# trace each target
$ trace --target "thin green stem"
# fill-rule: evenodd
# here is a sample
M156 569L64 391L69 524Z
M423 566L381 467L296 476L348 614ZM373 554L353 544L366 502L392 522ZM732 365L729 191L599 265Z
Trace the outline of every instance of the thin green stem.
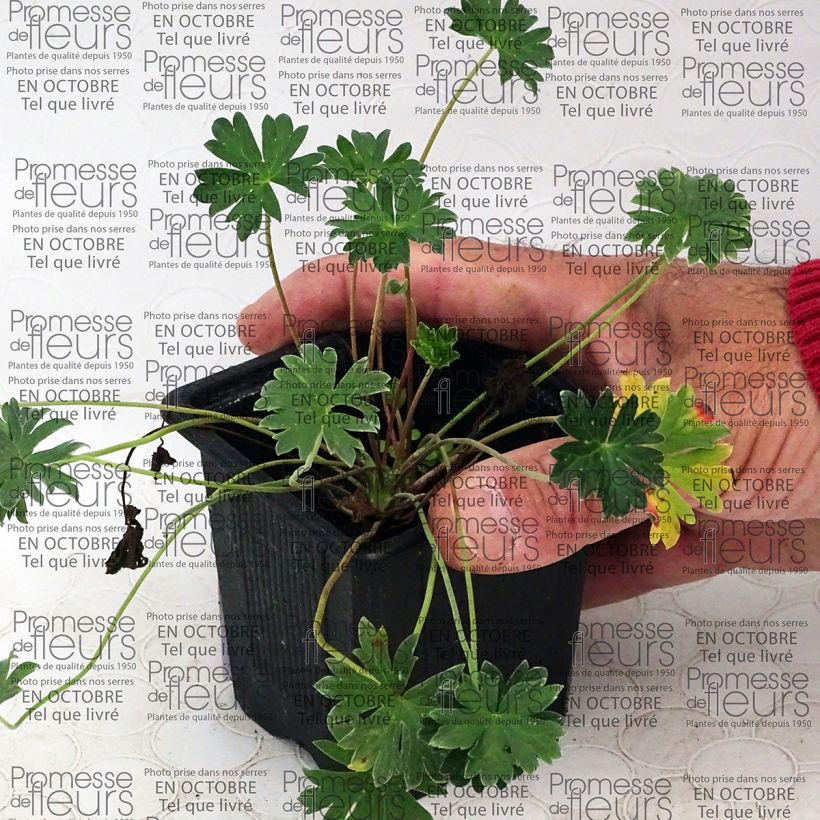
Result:
M128 464L111 461L89 456L81 460L86 462L110 467L114 469L169 482L214 489L221 489L225 483L211 481L144 469ZM236 485L236 492L283 493L293 492L294 486L287 480L256 484L242 484ZM314 487L345 479L347 475L343 473L323 479L317 480L313 485ZM288 461L294 464L302 465L301 459L290 459L269 463L269 466L282 466Z
M433 557L437 564L442 576L450 606L459 642L466 661L470 665L471 650L466 638L466 635L447 567L431 530L423 509L419 506L417 511L423 530L432 549Z
M405 367L401 377L406 385L408 399L412 399L414 393L413 362L415 350L410 343L416 338L418 329L418 318L416 308L412 296L410 265L404 265L405 291L405 334L407 346Z
M406 351L404 364L400 374L395 395L396 399L386 409L386 427L387 433L394 446L399 461L403 460L407 454L406 442L402 433L404 425L399 419L399 398L403 392L409 404L414 399L413 374L413 367L415 351L411 343L415 338L417 333L417 317L411 294L410 275L409 265L404 265L405 287L405 325Z
M49 702L51 698L58 695L80 681L93 669L110 640L127 608L150 573L165 553L170 545L191 521L203 510L212 504L227 498L231 494L226 491L225 493L215 493L208 499L191 507L181 515L177 524L156 553L145 567L107 627L94 654L79 672L41 698L24 712L13 724L3 720L3 724L12 729L16 729L36 711Z
M313 621L313 636L320 647L326 652L356 673L374 682L379 683L377 679L356 662L346 656L332 645L325 637L322 631L322 627L328 600L333 589L345 572L361 546L374 537L381 525L381 521L376 521L367 532L360 534L353 542L327 580L320 594Z
M450 488L452 497L457 539L457 550L462 549L461 559L464 575L468 606L468 613L470 628L470 645L472 664L468 660L468 665L474 676L478 674L478 649L477 626L477 616L471 570L468 559L463 550L465 538L463 523L458 504L458 498L455 486L451 483ZM442 447L441 451L447 470L451 471L452 467L446 448Z
M558 417L556 416L541 416L529 418L500 429L478 440L482 443L487 444L491 442L504 437L527 427L544 424L554 424Z
M666 269L671 261L664 255L654 260L641 274L635 281L642 280L640 286L612 314L607 317L606 324L614 321L638 300L643 294ZM593 341L601 335L603 323L597 326L565 355L556 362L533 381L533 385L538 385L558 370L565 364L573 359L576 355Z
M419 613L413 633L413 636L418 639L424 627L430 608L432 600L438 568L438 565L433 556L431 556L425 593L421 609Z
M271 233L271 218L266 214L263 221L264 237L264 241L266 248L269 266L271 271L277 292L284 314L287 325L295 345L299 349L301 342L296 325L294 316L291 314L281 281L274 255L272 238Z
M259 426L258 421L252 421L244 417L234 416L216 411L190 407L145 402L119 401L89 401L70 400L66 401L44 402L20 402L19 407L45 408L79 406L98 407L117 407L135 409L148 409L158 412L167 411L184 415L192 415L216 421L235 424L252 430L257 433L274 438L274 433ZM119 449L125 449L126 444Z
M572 336L577 335L588 327L618 301L637 288L644 292L646 280L651 284L656 277L650 278L650 269L661 259L666 259L665 255L659 258L628 283L623 288L583 321L527 361L525 365L529 368L570 340ZM486 390L480 394L447 422L442 427L439 431L439 435L445 434L486 400L487 396ZM577 349L573 349L567 356L564 361L568 361L577 353ZM604 323L612 321L613 317L607 317ZM540 383L544 378L539 378L535 383ZM550 375L556 371L551 369Z
M298 487L298 478L310 469L317 456L322 444L323 438L320 433L316 438L310 452L302 465L299 466L291 475L288 480L288 484L292 488Z
M406 416L401 432L400 437L409 443L412 430L412 424L414 416L421 398L434 372L434 368L429 366L427 370L423 376L414 395Z
M290 458L288 459L278 459L260 463L251 467L231 478L225 483L230 483L236 492L241 492L250 485L237 485L238 481L260 471L274 467L301 464L302 460L298 458ZM312 487L319 487L331 484L339 479L349 479L353 476L367 471L366 466L345 471L338 470L337 466L340 462L317 457L314 462L337 470L337 475L313 481ZM276 492L280 489L284 492L293 492L293 488L285 485L284 480L281 484L268 482L267 484L253 486L267 486L267 492Z
M530 470L519 464L497 450L477 440L465 437L449 437L441 440L441 444L452 443L458 443L468 445L496 459L520 473L536 480L549 483L551 479L547 474Z
M428 434L419 442L419 446L406 461L402 464L398 474L399 479L404 476L417 464L425 458L429 454L440 448L438 436L433 434ZM433 438L432 443L426 444L422 443L429 438Z
M123 450L139 447L178 431L191 427L207 424L208 422L198 418L161 428L141 438L113 445L97 450L73 455L59 462L60 465L89 460L94 458Z
M650 274L651 267L664 257L660 257L642 271L582 322L574 326L561 337L538 353L531 357L525 364L528 368L539 362L570 340L573 336L577 336L584 331L610 308L632 291L641 286ZM602 325L612 321L611 316Z
M557 420L558 416L538 416L521 421L503 428L479 439L481 443L486 444L528 427L543 424L554 424ZM434 439L432 443L421 447L403 464L399 474L399 479L428 454L438 449L440 445L435 437L431 434ZM457 450L453 455L459 455Z
M349 311L350 337L352 360L354 361L358 360L358 347L356 317L356 294L359 263L356 263L353 267L351 278L349 294Z
M540 416L525 420L508 426L477 440L473 438L459 438L449 437L442 439L440 434L429 434L424 438L431 438L431 443L420 447L405 463L399 473L398 480L402 477L417 463L430 453L440 448L440 442L444 441L452 443L456 442L475 447L483 452L498 452L485 447L489 443L526 427L542 424L555 423L558 416ZM438 464L437 470L441 470L442 466Z
M376 358L377 344L381 354L381 325L385 299L385 289L388 278L388 273L382 273L380 277L371 326L368 350L368 369L372 370ZM375 434L368 434L368 441L370 445L371 453L380 481L383 474L385 462L385 454L380 451ZM384 393L381 397L386 417L390 412L390 407ZM391 432L388 427L387 433Z
M78 673L29 707L14 724L1 718L2 724L11 729L16 729L36 711L43 706L54 696L58 695L84 678L93 668L110 640L127 608L150 573L164 555L170 545L191 521L203 510L218 502L225 501L242 491L235 485L245 477L280 462L266 462L249 468L231 477L207 499L191 507L180 515L178 522L171 533L166 538L162 546L150 560L129 592L101 638L98 648L86 665Z
M418 326L418 321L416 308L412 296L411 273L409 263L404 266L404 280L406 285L405 294L405 329L408 342L416 338Z
M379 288L375 303L369 343L368 356L368 369L372 369L374 364L377 340L381 337L381 323L385 299L385 287L388 280L388 273L382 273L379 282Z
M172 473L166 473L140 468L126 463L107 460L88 455L80 459L72 458L72 464L79 461L104 466L111 467L112 469L174 483L217 489L221 488L224 484L191 477L178 476ZM258 488L265 485L246 485L249 487Z
M487 59L491 56L495 49L494 47L490 47L482 56L479 60L476 65L455 90L448 104L440 116L430 136L420 157L422 163L426 162L427 158L438 135L456 103L469 84L475 77Z

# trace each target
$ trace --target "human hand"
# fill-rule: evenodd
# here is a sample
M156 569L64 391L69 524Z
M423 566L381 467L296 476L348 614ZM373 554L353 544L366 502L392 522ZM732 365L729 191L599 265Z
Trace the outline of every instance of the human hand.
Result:
M646 515L603 521L595 501L572 505L569 491L541 482L519 480L504 500L487 485L502 486L513 469L490 458L465 472L476 480L462 482L458 503L494 519L534 518L539 524L523 550L495 552L490 537L471 558L472 571L496 573L525 570L552 563L592 543L585 605L595 605L701 577L694 570L699 566L721 571L735 567L802 570L820 568L819 559L802 548L820 528L818 405L802 374L797 351L789 337L785 298L786 270L723 265L711 274L703 268L688 269L682 262L674 264L655 285L565 371L573 382L595 393L607 385L617 390L621 370L639 371L648 382L669 374L673 390L685 382L708 401L717 418L732 429L730 465L736 476L736 488L725 494L722 515L702 513L699 523L687 529L674 551L649 546ZM510 247L483 245L471 239L471 244L454 263L414 248L411 263L414 296L419 318L430 324L443 321L457 325L462 333L535 352L564 334L568 324L584 320L635 275L645 259L565 257L559 253L513 248L520 258L507 263ZM286 277L283 288L297 321L319 323L323 332L348 327L349 269L343 256L321 259ZM240 337L256 354L287 345L290 337L276 293L272 289L239 315ZM374 272L359 271L354 312L356 323L365 328L371 318L379 277ZM553 462L550 453L562 440L553 438L509 454L517 463L549 473ZM430 503L432 527L455 533L452 492L446 487ZM404 300L388 300L384 321L400 325L404 314ZM464 550L455 551L455 535L443 551L449 565L461 568ZM716 547L706 546L702 535L715 529ZM716 560L704 564L704 549L714 549ZM506 331L506 339L495 338L500 328Z

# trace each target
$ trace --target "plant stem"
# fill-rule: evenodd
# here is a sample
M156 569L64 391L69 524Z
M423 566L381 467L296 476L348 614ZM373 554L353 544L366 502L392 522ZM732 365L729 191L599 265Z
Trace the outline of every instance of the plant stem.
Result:
M233 476L227 481L208 498L182 513L176 525L161 547L145 567L108 626L95 653L83 669L63 684L51 691L23 713L14 724L0 717L0 723L10 729L16 729L38 709L47 703L51 697L58 695L85 677L93 668L110 640L127 608L152 570L161 559L170 545L183 530L201 511L218 502L224 501L243 491L236 483L254 473L281 462L276 461L255 465ZM315 486L327 481L324 479L314 485ZM300 461L293 458L294 463Z
M665 255L656 259L644 269L635 282L642 282L636 291L606 319L606 323L612 322L625 312L630 306L636 302L653 283L666 269L671 260ZM537 385L553 374L599 336L602 330L602 325L598 325L587 336L571 349L568 353L535 379L532 385ZM589 320L586 326L593 321Z
M468 659L468 666L475 677L478 673L478 655L477 616L471 571L467 556L462 556L462 565L464 573L468 607L468 613L470 628L470 645L472 664ZM450 489L452 494L454 517L456 525L457 543L459 547L463 547L465 539L463 523L458 504L458 498L455 486L451 482ZM453 468L445 448L442 447L440 452L449 472Z
M356 297L357 281L359 264L357 262L353 267L351 278L349 297L349 313L350 331L351 353L353 362L358 360L358 349L356 319Z
M406 286L405 295L405 333L407 345L405 368L406 374L407 395L409 400L413 395L414 389L413 369L412 364L415 352L411 342L417 337L418 323L417 311L412 296L410 266L404 265L404 277ZM402 373L403 379L406 375Z
M492 441L496 440L526 427L542 424L554 424L557 420L558 416L540 416L524 420L508 426L477 440L484 444L488 444ZM398 477L400 478L428 454L440 448L438 441L435 437L433 443L421 447L403 464ZM459 455L456 451L453 455Z
M405 327L406 349L404 365L400 374L396 394L397 398L404 392L408 403L414 399L413 366L415 351L411 344L417 333L417 317L411 294L410 273L409 265L404 265L405 288ZM397 422L395 431L394 444L397 456L400 461L404 459L407 452L406 443L402 435L403 423ZM393 402L388 409L386 423L387 430L392 432L393 424L397 421L399 407L397 402Z
M157 472L137 467L123 462L119 463L89 455L79 459L71 458L72 463L85 462L110 467L116 470L121 470L125 472L170 482L216 489L221 488L222 483L180 476L169 473ZM247 485L257 488L265 485ZM62 464L66 462L58 462Z
M258 421L252 421L244 417L234 416L216 411L190 407L143 402L121 401L88 401L70 400L68 401L44 402L19 402L19 407L45 408L77 406L100 407L116 407L136 409L148 409L160 412L164 410L185 415L195 415L215 421L235 424L252 430L257 433L271 437L275 437L274 433L259 426ZM119 449L125 449L126 444Z
M450 443L458 443L468 445L500 461L507 466L526 476L542 482L550 482L550 476L545 473L533 471L528 469L514 461L507 456L479 441L474 439L463 437L449 437L441 440L441 444Z
M545 424L554 424L558 417L556 416L540 416L523 420L500 429L478 440L482 443L486 444L530 426Z
M423 510L419 505L417 512L425 534L433 552L433 557L436 562L441 573L447 594L459 642L466 660L470 665L471 651L466 639L466 635L450 578L448 569L444 561Z
M18 720L12 723L3 719L3 725L11 729L16 729L54 696L58 695L81 680L93 669L110 640L127 608L152 570L163 556L170 545L182 531L201 511L217 501L225 500L229 495L227 491L223 493L216 492L208 499L186 510L181 516L177 525L166 539L163 545L156 553L145 567L109 624L94 654L84 667L74 676L47 694L26 710Z
M658 257L653 263L645 268L614 295L582 322L568 331L560 338L526 361L525 366L530 367L537 363L571 339L571 337L584 331L606 311L632 291L642 285L648 276L651 268L662 259L667 257ZM612 321L610 316L603 324Z
M425 163L428 156L437 137L454 106L468 85L474 78L483 65L495 50L495 47L490 47L482 56L479 60L476 65L455 90L447 106L440 116L430 136L420 157L420 162Z
M434 372L434 368L429 366L427 370L422 378L414 395L401 431L400 437L409 443L412 430L412 424L413 418L421 398Z
M291 314L281 282L273 250L273 246L271 232L271 219L269 215L265 214L264 219L264 240L266 248L269 266L272 273L275 285L288 327L295 345L299 349L301 343L293 315Z
M421 609L414 628L413 635L418 639L423 629L428 615L432 600L438 567L436 560L431 556L430 564L424 598Z
M388 273L382 273L379 282L379 287L374 308L373 318L371 327L368 354L368 369L372 370L375 359L376 344L381 335L381 323L383 312L385 297L385 288L388 277Z
M88 457L81 460L139 475L170 482L213 489L219 489L223 487L223 483L181 476L170 473L157 472L133 466L129 464L115 462L94 457ZM287 480L256 484L240 484L235 486L235 492L281 493L293 492L294 486ZM346 478L346 474L340 474L314 482L313 487L333 482ZM285 461L275 461L268 466L282 466ZM293 458L292 463L302 465L301 460Z
M335 585L340 579L355 556L362 544L374 537L381 525L381 521L376 521L367 532L360 534L353 542L327 580L320 594L313 622L313 635L319 645L322 649L356 673L378 684L378 680L361 666L334 647L324 636L322 632L322 626L329 597Z
M586 329L608 309L618 301L636 288L642 288L641 293L645 291L644 285L647 279L651 285L656 277L650 278L650 269L661 259L666 259L666 255L657 259L650 265L580 324L525 362L527 368L538 362L565 343L574 335ZM480 394L446 423L438 432L440 436L447 432L460 421L466 417L486 399L487 395L486 391ZM569 361L577 353L579 348L571 350L563 362ZM613 317L607 317L606 322L611 321ZM539 378L535 383L540 383L543 379ZM556 371L551 369L550 375Z
M158 439L162 439L170 433L177 432L184 429L208 423L200 419L195 419L160 428L141 438L113 445L97 450L73 455L59 462L60 465L93 459L105 455L123 450L136 448Z
M409 404L415 403L416 399L414 388L413 367L415 351L411 343L416 337L418 326L416 309L412 299L410 271L409 265L404 265L405 291L405 328L406 350L404 364L399 378L396 396L400 396L403 391ZM391 435L394 423L396 428L393 440L397 456L400 461L404 459L409 449L409 441L405 439L405 426L400 420L399 407L398 402L391 402L386 414L386 428Z
M371 326L368 350L368 369L372 370L375 363L377 342L379 343L379 351L381 355L381 323L385 299L385 289L388 278L388 273L382 273L380 277ZM386 455L379 450L378 441L375 434L367 434L373 460L380 480L384 469ZM389 416L390 408L384 394L381 395L385 416Z
M279 491L293 493L293 488L284 483L274 483L270 482L257 485L236 484L239 480L257 472L273 467L302 464L302 460L298 458L272 460L254 465L236 476L232 477L227 483L232 484L231 491L242 492L248 486L265 486L267 492L275 493ZM332 484L335 480L346 479L368 469L363 467L352 469L345 471L339 470L337 466L340 462L317 457L314 463L325 465L337 470L337 475L313 481L313 488Z

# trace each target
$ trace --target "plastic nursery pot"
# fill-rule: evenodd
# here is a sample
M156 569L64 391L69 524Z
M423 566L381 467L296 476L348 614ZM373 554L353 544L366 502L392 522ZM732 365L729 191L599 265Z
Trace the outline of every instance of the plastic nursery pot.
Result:
M312 636L311 625L320 590L359 530L334 511L322 509L320 492L307 485L293 494L248 493L212 506L210 513L228 655L236 698L247 716L275 736L291 739L316 754L311 741L327 735L325 723L329 704L312 686L326 671L323 654ZM549 567L508 575L473 575L478 619L479 658L490 660L507 674L523 660L548 668L551 681L567 685L571 668L571 638L578 627L584 572L582 552ZM413 630L423 597L432 552L418 522L364 545L331 594L324 626L325 637L346 654L356 645L356 628L361 616L387 628L392 650ZM416 424L423 433L437 428L484 389L485 379L510 364L511 351L494 346L461 341L458 346L461 356L451 369L438 372L418 408ZM173 391L165 403L250 416L261 387L291 347L246 362ZM249 467L276 458L270 441L246 429L225 425L182 432L201 452L205 479L220 482ZM420 680L463 661L444 587L439 578L424 632L419 643L414 677ZM568 385L558 377L530 390L524 409L496 424L502 427L528 417L560 413L559 392ZM503 451L560 434L556 426L539 425L495 441L492 446ZM385 336L385 369L398 374L404 361L405 341L402 336ZM338 375L343 374L352 363L347 343L338 334L318 338L319 347L333 346L339 354ZM498 532L476 536L491 556L510 546L512 536ZM467 614L463 574L450 571L463 615ZM258 472L252 480L262 482L283 474ZM465 510L465 517L480 521L481 510ZM170 424L182 418L169 411L165 417Z

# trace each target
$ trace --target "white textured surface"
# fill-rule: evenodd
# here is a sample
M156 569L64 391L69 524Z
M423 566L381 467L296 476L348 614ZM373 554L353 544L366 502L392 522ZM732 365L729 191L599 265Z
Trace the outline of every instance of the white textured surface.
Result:
M551 778L668 778L671 782L675 820L701 817L689 777L742 774L753 777L801 776L790 817L812 820L811 807L820 796L820 743L816 729L689 727L686 722L706 715L686 706L685 674L695 660L690 633L681 627L693 611L707 614L720 586L720 596L735 602L748 601L762 582L729 575L718 582L700 582L675 589L654 592L632 601L585 611L582 622L645 624L663 622L676 626L675 661L662 676L655 671L636 675L631 668L608 667L606 677L593 678L596 667L587 661L576 669L573 691L577 696L579 686L594 680L624 687L635 682L644 689L654 684L672 684L673 692L662 694L660 707L649 711L584 707L587 726L567 732L562 758L552 767L542 767L533 778L518 783L519 793L498 796L493 806L524 806L526 819L567 816L549 810L558 800L570 805L561 789L551 786ZM118 721L99 722L83 720L68 726L31 723L19 731L24 743L4 747L7 763L36 770L46 764L59 770L90 771L101 765L111 770L212 769L228 780L233 773L256 785L251 813L162 814L155 789L165 778L153 775L137 778L135 817L221 817L283 820L300 816L297 811L284 808L300 791L293 781L309 757L293 745L267 735L235 709L206 709L195 722L178 720L152 721L146 720L145 695L158 690L137 673ZM776 580L764 587L775 594L754 615L767 620L793 619L796 614L816 620L820 574L814 573L791 585ZM820 667L812 627L796 653L796 663L779 668L805 671L812 683L820 679ZM208 594L207 610L216 610L216 584L212 571L192 570L188 578ZM464 795L437 799L438 812L487 801ZM12 817L8 774L0 771L0 816ZM139 641L141 666L152 657L163 656L154 650L158 639L142 636ZM623 726L628 717L654 717L654 725ZM709 671L736 671L744 665L708 664ZM233 704L230 686L223 686L217 703ZM192 777L171 777L177 795ZM619 811L629 812L629 798L619 797ZM61 613L71 612L67 597L60 604ZM615 802L617 794L601 792ZM595 718L603 728L592 728ZM610 725L615 716L621 726ZM730 803L720 802L721 812Z
M10 820L32 817L31 810L12 805L25 789L12 789L13 768L56 771L128 770L135 774L133 818L161 817L165 820L287 820L301 816L294 804L305 754L266 734L232 710L218 707L233 702L229 685L221 683L200 720L151 718L159 683L149 681L148 664L165 656L152 614L195 612L215 616L219 609L214 569L169 567L157 571L128 612L134 619L134 669L95 674L99 691L115 691L111 676L129 677L116 720L82 717L58 726L56 713L76 708L68 704L47 708L46 721L31 721L0 743L0 817ZM636 676L630 668L612 668L606 682L670 683L657 709L633 712L654 718L656 726L625 726L627 711L585 708L588 726L570 730L562 759L551 769L542 768L519 795L492 801L496 818L522 807L527 819L568 817L552 808L566 796L550 787L550 776L670 779L674 820L700 820L704 817L688 777L721 775L800 776L789 820L815 820L820 802L820 735L816 727L687 727L696 710L687 707L686 670L698 664L699 648L686 618L806 619L793 661L779 670L807 673L813 716L820 706L819 576L769 577L729 576L645 595L639 599L585 613L585 621L649 623L663 620L675 626L673 674ZM14 207L13 157L76 161L108 158L136 163L139 173L141 219L124 269L115 275L87 272L80 278L30 270L7 217L2 220L5 271L0 291L3 303L31 312L106 312L128 309L136 316L135 374L144 373L146 360L160 355L150 321L139 321L143 311L206 310L231 315L269 285L266 271L225 277L213 271L183 274L148 268L150 232L145 218L148 207L162 205L156 174L147 170L148 160L201 158L212 113L143 113L140 73L135 70L115 116L76 117L23 114L6 78L1 144L5 215ZM807 13L789 51L807 62L807 118L756 123L682 119L679 112L679 58L686 50L678 4L636 0L607 4L607 10L667 9L672 16L675 60L654 120L638 122L620 117L594 126L581 119L560 120L552 94L544 96L544 122L521 117L469 119L459 131L450 123L436 149L443 163L477 155L488 162L559 163L582 168L705 164L809 166L815 195L800 194L796 210L807 220L817 219L818 128L817 41L820 25L817 3L776 1L752 4L759 9L802 7ZM24 566L16 532L0 532L3 598L0 602L0 650L27 633L11 630L14 610L37 615L110 615L128 589L131 577L105 578L98 568L51 569ZM185 809L185 800L201 800L189 788L198 775L149 773L165 769L218 770L217 780L254 783L251 808ZM416 142L429 130L433 117L411 119L414 79L398 83L388 112L367 127L409 127ZM142 413L119 411L115 423L79 422L76 437L99 444L140 434L147 423ZM562 213L553 203L555 188L545 172L526 210L547 220ZM438 800L437 816L476 816L489 802L465 796ZM255 40L275 60L283 31L272 13ZM311 118L314 145L357 123ZM183 502L163 503L148 481L137 488L137 504L181 511ZM629 797L619 797L618 813L570 816L647 820ZM162 384L136 376L125 397L136 400ZM295 268L299 257L293 243L282 243L281 268ZM93 509L111 512L95 521L116 529L115 504L107 500ZM421 23L410 18L411 53L423 39ZM221 642L213 638L214 655L195 663L212 667L221 662ZM139 48L149 46L148 14L140 16ZM273 82L270 109L290 103ZM591 665L577 669L576 686L591 679ZM175 443L175 456L195 460L194 450ZM215 355L202 358L208 364L225 364L238 358ZM591 726L592 717L605 722L617 715L621 725ZM182 799L179 809L164 810L161 800ZM740 810L755 803L728 801L719 806ZM19 714L17 705L2 710L7 718ZM0 19L0 35L8 34L9 22ZM566 9L599 7L567 2ZM685 4L712 9L715 3ZM12 339L4 318L4 340Z

